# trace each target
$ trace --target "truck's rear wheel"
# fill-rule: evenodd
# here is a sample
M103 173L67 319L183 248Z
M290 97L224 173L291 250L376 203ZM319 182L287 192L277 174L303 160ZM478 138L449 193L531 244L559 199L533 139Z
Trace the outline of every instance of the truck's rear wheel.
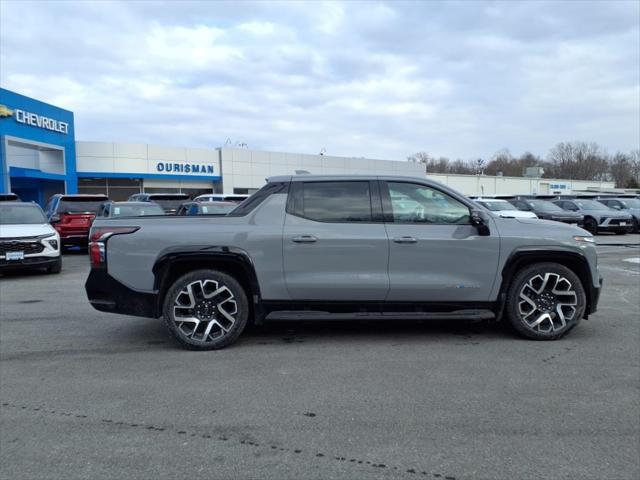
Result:
M516 274L508 290L507 297L506 312L512 326L519 334L527 338L538 340L554 340L561 337L578 324L584 313L586 306L586 295L580 279L568 268L562 265L554 263L537 263L524 268Z
M230 275L214 270L198 270L189 273L176 280L167 292L163 307L163 315L170 334L185 346L192 349L209 350L224 348L235 341L245 328L249 312L247 296L241 285Z

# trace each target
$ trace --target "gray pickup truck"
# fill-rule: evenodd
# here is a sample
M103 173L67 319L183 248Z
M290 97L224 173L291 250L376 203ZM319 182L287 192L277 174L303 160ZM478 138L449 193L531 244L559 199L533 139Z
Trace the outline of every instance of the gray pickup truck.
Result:
M424 179L387 176L325 176L303 175L270 178L265 186L224 217L148 217L95 219L90 235L90 256L92 267L85 286L90 303L100 311L164 319L171 335L189 349L218 349L235 342L249 321L260 323L274 317L294 319L331 318L385 319L389 318L507 320L519 334L530 339L551 340L559 338L596 310L602 282L592 235L576 226L535 219L502 218L486 211L462 195L438 183Z

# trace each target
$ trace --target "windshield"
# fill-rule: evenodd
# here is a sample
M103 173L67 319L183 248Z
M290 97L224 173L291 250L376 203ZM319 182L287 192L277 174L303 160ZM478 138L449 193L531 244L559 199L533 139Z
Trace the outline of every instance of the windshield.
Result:
M39 206L35 205L21 205L19 206L7 204L0 204L0 225L29 224L42 224L47 223L46 217Z
M99 209L103 203L106 199L93 200L85 199L62 199L59 204L57 211L60 213L83 213L88 212L93 213L97 213Z
M509 202L500 200L501 201L476 201L483 206L492 211L500 211L515 210L515 207L511 204Z
M540 211L551 212L564 212L564 210L558 206L550 202L545 201L541 200L529 200L528 203L535 209Z
M638 199L623 199L625 200L620 200L626 207L631 208L640 208L640 200Z
M161 199L154 197L151 200L162 207L165 210L177 210L180 206L186 199ZM188 201L188 196L187 199Z
M127 204L114 205L111 210L111 217L132 216L162 215L165 213L161 206L153 203L149 203L145 205L125 205Z
M594 200L576 200L575 202L581 209L594 210L603 210L608 208L604 205Z

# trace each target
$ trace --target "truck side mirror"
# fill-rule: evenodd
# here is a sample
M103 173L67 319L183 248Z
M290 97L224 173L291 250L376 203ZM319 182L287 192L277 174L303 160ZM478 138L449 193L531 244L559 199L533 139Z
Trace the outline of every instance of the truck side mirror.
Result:
M490 236L489 221L489 217L487 213L481 210L473 209L470 213L471 224L476 227L480 236Z

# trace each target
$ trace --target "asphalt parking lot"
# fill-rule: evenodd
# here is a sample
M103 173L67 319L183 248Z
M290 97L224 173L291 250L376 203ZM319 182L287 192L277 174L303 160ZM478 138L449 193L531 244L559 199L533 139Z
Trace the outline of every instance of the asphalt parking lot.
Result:
M498 326L450 323L274 323L246 333L235 346L218 352L186 352L169 339L160 321L99 313L89 306L82 288L89 268L86 254L66 254L61 275L21 274L0 277L0 477L4 479L201 478L328 479L385 478L430 479L638 479L640 475L640 236L598 236L601 269L605 280L599 311L560 342L522 341Z

